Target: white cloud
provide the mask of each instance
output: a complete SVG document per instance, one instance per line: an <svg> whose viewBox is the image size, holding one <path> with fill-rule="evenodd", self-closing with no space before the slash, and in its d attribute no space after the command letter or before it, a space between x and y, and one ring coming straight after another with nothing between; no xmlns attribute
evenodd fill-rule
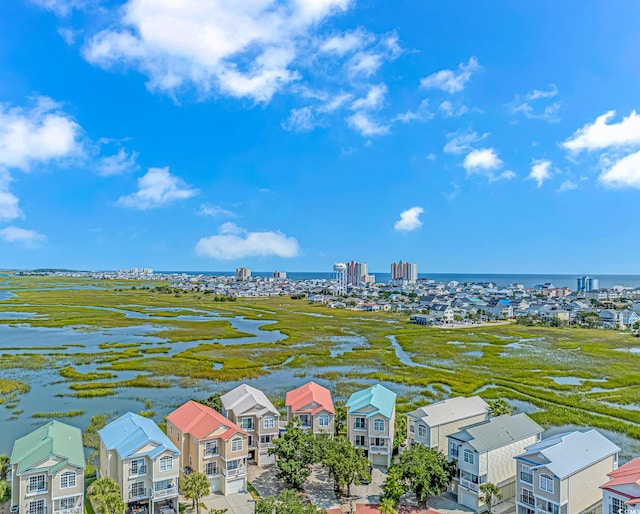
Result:
<svg viewBox="0 0 640 514"><path fill-rule="evenodd" d="M460 63L457 70L441 70L421 79L420 83L422 87L429 89L439 89L450 94L463 91L466 84L470 79L473 73L482 69L482 68L475 57L471 57L467 63Z"/></svg>
<svg viewBox="0 0 640 514"><path fill-rule="evenodd" d="M342 34L333 36L325 40L320 46L320 51L326 53L333 53L342 56L355 50L357 50L367 45L375 40L375 37L362 29L358 29L353 31L349 31Z"/></svg>
<svg viewBox="0 0 640 514"><path fill-rule="evenodd" d="M124 207L132 208L140 210L145 210L165 206L177 200L187 199L194 196L200 192L196 189L192 188L186 184L178 177L170 174L168 166L164 168L150 168L147 173L138 179L138 191L129 195L123 196L118 200L118 204Z"/></svg>
<svg viewBox="0 0 640 514"><path fill-rule="evenodd" d="M313 130L319 123L314 113L314 109L310 106L306 106L298 109L292 109L289 118L281 124L286 131L301 132L308 132Z"/></svg>
<svg viewBox="0 0 640 514"><path fill-rule="evenodd" d="M81 127L67 115L61 112L59 105L49 98L40 96L32 108L28 109L18 107L14 108L0 104L0 167L10 168L16 168L28 171L32 165L69 157L80 154L82 150L80 141Z"/></svg>
<svg viewBox="0 0 640 514"><path fill-rule="evenodd" d="M429 110L429 106L428 99L423 99L420 104L417 110L413 111L409 110L403 113L397 114L391 121L398 121L404 123L408 123L412 121L422 121L431 119L435 116Z"/></svg>
<svg viewBox="0 0 640 514"><path fill-rule="evenodd" d="M112 176L122 174L126 172L135 170L139 168L136 162L138 156L138 152L127 153L124 149L120 149L117 154L101 158L98 164L98 171L101 176Z"/></svg>
<svg viewBox="0 0 640 514"><path fill-rule="evenodd" d="M640 152L636 152L622 158L617 161L600 175L599 181L606 186L614 188L623 188L628 187L640 189Z"/></svg>
<svg viewBox="0 0 640 514"><path fill-rule="evenodd" d="M235 213L219 206L214 205L202 204L199 209L197 213L201 216L214 217L236 217Z"/></svg>
<svg viewBox="0 0 640 514"><path fill-rule="evenodd" d="M400 219L394 223L394 230L400 232L409 232L420 228L423 224L419 217L424 211L423 207L415 206L400 213Z"/></svg>
<svg viewBox="0 0 640 514"><path fill-rule="evenodd" d="M564 148L574 152L599 150L612 147L616 147L635 146L640 145L640 117L634 109L629 115L617 123L608 123L615 115L615 111L611 110L600 116L591 124L586 124L580 129L576 131L572 137L566 140L563 144Z"/></svg>
<svg viewBox="0 0 640 514"><path fill-rule="evenodd" d="M24 216L19 207L19 199L9 191L9 185L11 181L11 177L7 171L0 168L0 221L8 221L19 218L23 218Z"/></svg>
<svg viewBox="0 0 640 514"><path fill-rule="evenodd" d="M90 0L32 0L32 2L42 7L55 13L60 16L68 16L75 9L84 9L90 2Z"/></svg>
<svg viewBox="0 0 640 514"><path fill-rule="evenodd" d="M45 240L45 236L35 231L21 228L14 226L8 226L0 230L0 238L6 242L13 243L13 242L22 243L29 247L37 246L37 244Z"/></svg>
<svg viewBox="0 0 640 514"><path fill-rule="evenodd" d="M447 118L452 117L458 117L466 113L468 109L465 105L461 105L456 107L448 100L444 100L438 107L439 111Z"/></svg>
<svg viewBox="0 0 640 514"><path fill-rule="evenodd" d="M531 91L525 95L526 100L530 101L534 101L539 99L548 98L552 98L558 95L558 90L556 84L550 84L550 89L545 91L546 90L539 90L535 89Z"/></svg>
<svg viewBox="0 0 640 514"><path fill-rule="evenodd" d="M357 112L347 118L348 125L364 136L377 136L389 134L390 126L379 123L372 119L365 112Z"/></svg>
<svg viewBox="0 0 640 514"><path fill-rule="evenodd" d="M491 133L485 133L480 135L475 132L468 133L460 131L447 134L448 143L443 147L444 152L458 154L471 150L474 144L487 138Z"/></svg>
<svg viewBox="0 0 640 514"><path fill-rule="evenodd" d="M463 166L468 173L484 172L498 169L502 166L503 162L498 156L495 150L491 148L477 149L468 153L463 162Z"/></svg>
<svg viewBox="0 0 640 514"><path fill-rule="evenodd" d="M121 10L121 16L113 28L102 31L89 40L84 49L85 58L95 64L108 68L117 63L123 63L135 67L148 76L150 89L173 93L187 86L206 94L218 93L240 98L249 98L259 102L269 102L272 96L288 84L301 78L300 72L293 67L303 51L313 46L316 30L328 19L348 9L352 0L286 0L279 2L264 0L246 0L238 3L225 0L192 0L188 2L178 2L151 0L128 0ZM336 41L326 49L341 50L347 46Z"/></svg>
<svg viewBox="0 0 640 514"><path fill-rule="evenodd" d="M351 78L360 77L368 78L377 72L383 64L383 55L368 51L361 51L354 55L347 64L347 68L348 74Z"/></svg>
<svg viewBox="0 0 640 514"><path fill-rule="evenodd" d="M225 223L219 229L218 235L203 238L198 241L195 247L196 254L203 257L209 257L220 260L228 260L259 256L274 256L289 258L299 255L300 251L298 242L295 238L287 236L279 231L249 232L232 223Z"/></svg>
<svg viewBox="0 0 640 514"><path fill-rule="evenodd" d="M341 92L327 99L324 104L320 105L317 109L318 112L325 113L329 113L334 112L342 107L347 103L353 99L353 94Z"/></svg>
<svg viewBox="0 0 640 514"><path fill-rule="evenodd" d="M551 123L560 122L559 112L561 108L560 102L555 102L548 104L541 109L539 106L540 102L557 96L558 90L556 84L550 84L548 91L535 89L529 92L525 95L516 95L514 102L510 106L512 114L522 113L526 118L533 119L540 119Z"/></svg>
<svg viewBox="0 0 640 514"><path fill-rule="evenodd" d="M355 110L372 109L378 109L383 105L387 91L387 86L384 84L378 84L370 87L367 95L354 101L351 105L351 109Z"/></svg>
<svg viewBox="0 0 640 514"><path fill-rule="evenodd" d="M560 193L569 191L574 190L578 188L578 184L571 180L564 180L560 185L556 191Z"/></svg>
<svg viewBox="0 0 640 514"><path fill-rule="evenodd" d="M531 167L531 170L527 178L530 179L535 180L538 188L542 187L545 181L552 177L552 173L551 169L552 163L548 160L534 160Z"/></svg>

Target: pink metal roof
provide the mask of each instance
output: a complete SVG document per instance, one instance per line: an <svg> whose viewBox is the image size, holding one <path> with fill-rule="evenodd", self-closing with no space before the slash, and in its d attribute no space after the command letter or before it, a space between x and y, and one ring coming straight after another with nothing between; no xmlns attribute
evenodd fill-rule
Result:
<svg viewBox="0 0 640 514"><path fill-rule="evenodd" d="M330 391L314 382L308 382L302 386L286 393L286 406L291 408L292 412L315 414L323 410L335 415L334 407ZM305 408L313 403L317 404L315 407Z"/></svg>
<svg viewBox="0 0 640 514"><path fill-rule="evenodd" d="M612 479L600 486L600 488L609 489L614 486L623 485L636 484L640 486L640 457L638 457L621 466L615 470L607 474Z"/></svg>
<svg viewBox="0 0 640 514"><path fill-rule="evenodd" d="M238 433L246 435L245 431L213 409L192 400L190 400L169 414L166 418L170 421L182 432L191 434L195 439L200 440L206 439L211 433L216 431L223 427L227 429L221 434L214 437L226 440Z"/></svg>

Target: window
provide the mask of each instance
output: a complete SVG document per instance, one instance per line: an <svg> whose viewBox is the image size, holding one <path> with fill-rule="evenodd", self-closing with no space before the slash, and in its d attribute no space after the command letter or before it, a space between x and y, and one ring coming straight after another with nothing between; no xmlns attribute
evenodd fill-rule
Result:
<svg viewBox="0 0 640 514"><path fill-rule="evenodd" d="M553 493L554 492L554 488L553 479L552 477L546 474L541 474L539 480L539 485L540 489L549 492Z"/></svg>
<svg viewBox="0 0 640 514"><path fill-rule="evenodd" d="M423 425L418 425L418 433L419 437L426 437L427 435L427 430L425 426Z"/></svg>
<svg viewBox="0 0 640 514"><path fill-rule="evenodd" d="M68 471L63 473L60 477L60 489L68 488L76 486L76 473Z"/></svg>
<svg viewBox="0 0 640 514"><path fill-rule="evenodd" d="M380 431L380 432L385 430L385 421L381 419L378 419L374 420L374 431Z"/></svg>
<svg viewBox="0 0 640 514"><path fill-rule="evenodd" d="M164 471L168 471L173 469L173 458L170 456L165 456L161 458L160 457L159 466L159 471L163 472Z"/></svg>
<svg viewBox="0 0 640 514"><path fill-rule="evenodd" d="M77 501L77 497L66 497L68 498L64 498L60 499L60 509L62 510L71 509L75 507L76 507Z"/></svg>
<svg viewBox="0 0 640 514"><path fill-rule="evenodd" d="M302 427L309 427L310 425L310 419L309 415L305 414L301 414L297 416L299 417L298 418Z"/></svg>
<svg viewBox="0 0 640 514"><path fill-rule="evenodd" d="M215 462L209 462L205 464L205 474L209 476L216 475L218 474L217 466L217 462L213 461Z"/></svg>
<svg viewBox="0 0 640 514"><path fill-rule="evenodd" d="M180 433L181 432L177 432L177 439L179 443L181 435Z"/></svg>
<svg viewBox="0 0 640 514"><path fill-rule="evenodd" d="M42 498L41 500L37 500L29 502L28 513L29 514L44 514L45 512L45 502Z"/></svg>
<svg viewBox="0 0 640 514"><path fill-rule="evenodd" d="M144 464L144 460L140 459L136 459L138 460L132 460L130 464L130 475L133 476L142 475L146 474L146 467Z"/></svg>
<svg viewBox="0 0 640 514"><path fill-rule="evenodd" d="M463 453L463 459L465 463L474 464L474 454L471 450L465 449Z"/></svg>
<svg viewBox="0 0 640 514"><path fill-rule="evenodd" d="M415 426L412 422L409 426L409 430L411 433L415 433Z"/></svg>
<svg viewBox="0 0 640 514"><path fill-rule="evenodd" d="M366 419L363 417L356 417L354 421L354 428L357 429L366 429Z"/></svg>
<svg viewBox="0 0 640 514"><path fill-rule="evenodd" d="M627 511L628 506L626 504L624 500L621 500L617 498L611 498L612 501L610 511L608 511L612 514L625 514Z"/></svg>
<svg viewBox="0 0 640 514"><path fill-rule="evenodd" d="M449 454L450 458L454 459L458 459L458 447L457 443L453 442L450 442L449 450Z"/></svg>
<svg viewBox="0 0 640 514"><path fill-rule="evenodd" d="M533 474L532 469L528 466L527 466L523 464L521 466L520 476L520 480L524 482L532 484L533 482Z"/></svg>
<svg viewBox="0 0 640 514"><path fill-rule="evenodd" d="M260 443L263 444L269 444L272 442L273 436L271 435L262 435L260 438Z"/></svg>
<svg viewBox="0 0 640 514"><path fill-rule="evenodd" d="M275 420L274 416L268 416L263 419L263 428L267 429L274 428L275 426Z"/></svg>
<svg viewBox="0 0 640 514"><path fill-rule="evenodd" d="M547 501L546 504L546 511L552 514L559 514L559 507L557 504L550 502Z"/></svg>
<svg viewBox="0 0 640 514"><path fill-rule="evenodd" d="M356 435L354 441L354 445L357 446L366 446L366 437L363 435Z"/></svg>
<svg viewBox="0 0 640 514"><path fill-rule="evenodd" d="M227 469L232 470L233 470L237 469L241 467L241 462L238 458L237 460L234 460L227 462Z"/></svg>
<svg viewBox="0 0 640 514"><path fill-rule="evenodd" d="M329 425L329 416L327 415L320 415L318 418L318 425L321 427L328 427Z"/></svg>
<svg viewBox="0 0 640 514"><path fill-rule="evenodd" d="M523 487L522 491L521 498L520 497L521 502L527 505L534 506L535 505L535 501L533 493L531 490L525 489Z"/></svg>
<svg viewBox="0 0 640 514"><path fill-rule="evenodd" d="M145 486L144 482L136 482L131 485L131 497L140 497L145 495Z"/></svg>
<svg viewBox="0 0 640 514"><path fill-rule="evenodd" d="M45 474L38 475L29 477L29 484L28 491L29 493L40 492L46 491Z"/></svg>
<svg viewBox="0 0 640 514"><path fill-rule="evenodd" d="M171 425L169 425L169 429L170 435L173 435L173 426Z"/></svg>
<svg viewBox="0 0 640 514"><path fill-rule="evenodd" d="M154 483L154 491L163 491L171 488L173 485L170 479L165 479L167 480L163 480L155 482Z"/></svg>
<svg viewBox="0 0 640 514"><path fill-rule="evenodd" d="M241 421L241 427L245 430L253 430L254 426L253 425L253 418L249 417L247 418L242 418Z"/></svg>
<svg viewBox="0 0 640 514"><path fill-rule="evenodd" d="M205 449L204 453L205 457L211 457L217 455L218 455L218 441L209 441L205 443Z"/></svg>
<svg viewBox="0 0 640 514"><path fill-rule="evenodd" d="M242 438L235 438L234 440L233 438L231 445L231 449L233 452L237 451L241 451L243 448L243 443Z"/></svg>

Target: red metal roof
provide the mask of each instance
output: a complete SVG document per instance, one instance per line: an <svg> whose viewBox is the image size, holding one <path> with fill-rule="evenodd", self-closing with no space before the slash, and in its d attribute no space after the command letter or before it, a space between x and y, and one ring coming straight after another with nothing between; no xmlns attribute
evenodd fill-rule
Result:
<svg viewBox="0 0 640 514"><path fill-rule="evenodd" d="M335 415L334 407L330 391L314 382L311 381L298 388L286 393L286 406L291 408L292 412L299 412L315 414L323 410ZM317 405L315 407L305 408L314 403Z"/></svg>
<svg viewBox="0 0 640 514"><path fill-rule="evenodd" d="M238 433L246 435L245 431L213 409L192 400L190 400L169 414L166 418L170 421L182 432L191 434L196 440L203 440L209 438L221 438L226 440ZM214 436L210 434L219 430L224 427L224 432Z"/></svg>

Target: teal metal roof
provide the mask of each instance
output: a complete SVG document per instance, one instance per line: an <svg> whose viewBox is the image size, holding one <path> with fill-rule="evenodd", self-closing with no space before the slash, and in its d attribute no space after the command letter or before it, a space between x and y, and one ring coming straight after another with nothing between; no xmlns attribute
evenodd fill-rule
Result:
<svg viewBox="0 0 640 514"><path fill-rule="evenodd" d="M39 470L54 473L68 465L84 469L85 461L82 437L80 429L54 420L15 441L11 456L11 464L18 464L17 473L21 474ZM39 465L50 457L54 457L55 462L45 465Z"/></svg>
<svg viewBox="0 0 640 514"><path fill-rule="evenodd" d="M346 404L349 413L351 414L360 412L368 407L373 407L374 411L365 413L367 417L371 417L377 414L380 414L387 418L391 418L395 406L396 394L380 384L377 384L369 388L353 393L350 397Z"/></svg>

